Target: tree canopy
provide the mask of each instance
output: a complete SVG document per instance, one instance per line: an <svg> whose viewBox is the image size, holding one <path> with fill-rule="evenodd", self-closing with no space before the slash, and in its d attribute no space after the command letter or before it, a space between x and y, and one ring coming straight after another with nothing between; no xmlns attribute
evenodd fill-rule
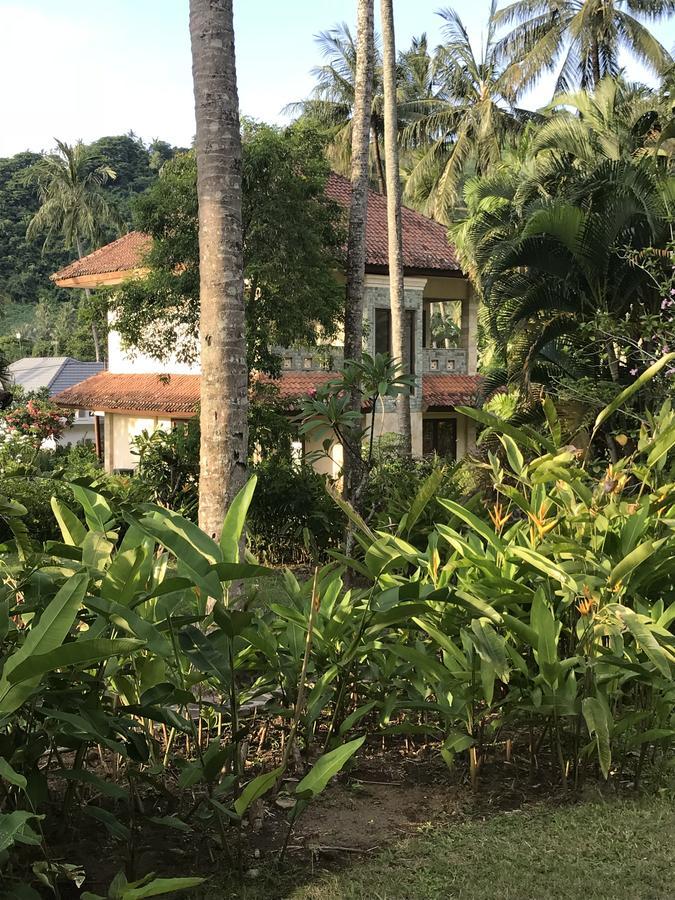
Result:
<svg viewBox="0 0 675 900"><path fill-rule="evenodd" d="M341 209L324 194L329 169L324 153L326 141L315 128L300 124L284 129L246 122L244 129L243 156L243 221L249 366L272 373L278 370L279 359L273 352L274 346L316 341L317 333L329 337L334 334L343 310L343 289L335 278L344 240ZM199 287L196 164L192 152L180 154L164 166L158 180L136 203L136 227L153 235L153 244L146 261L150 271L147 277L128 282L112 296L117 326L123 339L158 359L175 352L185 361L195 358L199 305Z"/></svg>

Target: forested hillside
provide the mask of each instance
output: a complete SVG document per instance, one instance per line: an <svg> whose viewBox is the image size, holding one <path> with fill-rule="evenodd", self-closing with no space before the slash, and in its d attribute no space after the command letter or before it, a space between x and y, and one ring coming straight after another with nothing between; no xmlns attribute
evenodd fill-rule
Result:
<svg viewBox="0 0 675 900"><path fill-rule="evenodd" d="M60 290L49 281L49 275L77 255L76 250L68 248L62 236L41 234L27 238L28 224L41 206L36 174L42 155L31 152L23 152L9 158L0 158L0 354L8 361L27 355L73 355L85 359L94 357L90 320L95 311L85 307L82 293ZM103 242L132 227L132 200L153 183L162 164L173 156L175 149L165 141L155 140L148 145L132 133L102 137L86 147L90 170L107 167L116 174L100 188L116 212L116 223L103 227ZM84 253L95 248L84 239Z"/></svg>

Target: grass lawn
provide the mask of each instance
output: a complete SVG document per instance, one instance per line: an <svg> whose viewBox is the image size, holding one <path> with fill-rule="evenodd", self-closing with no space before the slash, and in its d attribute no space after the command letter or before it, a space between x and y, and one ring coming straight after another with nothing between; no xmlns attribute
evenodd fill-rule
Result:
<svg viewBox="0 0 675 900"><path fill-rule="evenodd" d="M245 892L239 896L275 897L296 900L431 900L435 898L471 900L625 900L664 900L675 897L675 863L672 856L675 839L675 806L670 798L650 798L637 801L595 801L566 806L544 805L512 813L498 813L484 821L469 821L430 830L369 858L361 857L336 874L320 877L301 886L268 882L269 890Z"/></svg>

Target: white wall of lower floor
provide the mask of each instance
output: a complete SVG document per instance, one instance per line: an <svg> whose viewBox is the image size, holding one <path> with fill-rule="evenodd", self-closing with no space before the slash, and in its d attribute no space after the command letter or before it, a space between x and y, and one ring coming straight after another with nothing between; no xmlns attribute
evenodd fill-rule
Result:
<svg viewBox="0 0 675 900"><path fill-rule="evenodd" d="M135 469L139 459L132 451L133 440L144 431L152 432L159 428L170 431L173 421L165 417L153 417L146 414L105 413L105 470L110 471ZM436 413L430 414L414 411L412 416L413 455L422 456L423 425L424 419L457 419L457 458L460 459L475 447L476 428L473 421L457 413ZM305 456L315 456L313 464L316 471L334 478L339 478L343 462L343 449L338 441L333 442L326 456L323 446L327 434L307 437L304 443ZM375 425L375 441L379 440L390 434L396 435L396 414L390 411L376 414Z"/></svg>

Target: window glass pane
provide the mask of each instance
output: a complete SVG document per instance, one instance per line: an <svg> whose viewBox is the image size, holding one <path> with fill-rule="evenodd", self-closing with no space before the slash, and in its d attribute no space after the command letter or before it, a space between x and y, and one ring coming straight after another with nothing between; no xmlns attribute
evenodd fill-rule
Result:
<svg viewBox="0 0 675 900"><path fill-rule="evenodd" d="M456 459L457 453L457 426L456 419L424 419L423 424L423 454L427 456L435 453L441 457L449 459Z"/></svg>
<svg viewBox="0 0 675 900"><path fill-rule="evenodd" d="M456 419L449 419L447 420L438 420L437 425L438 426L436 448L438 455L445 458L456 459Z"/></svg>
<svg viewBox="0 0 675 900"><path fill-rule="evenodd" d="M429 301L428 306L428 332L425 336L425 345L435 349L448 348L452 349L461 347L461 322L462 300L447 300L445 301Z"/></svg>
<svg viewBox="0 0 675 900"><path fill-rule="evenodd" d="M383 308L375 308L375 353L391 353L391 314L389 309Z"/></svg>

